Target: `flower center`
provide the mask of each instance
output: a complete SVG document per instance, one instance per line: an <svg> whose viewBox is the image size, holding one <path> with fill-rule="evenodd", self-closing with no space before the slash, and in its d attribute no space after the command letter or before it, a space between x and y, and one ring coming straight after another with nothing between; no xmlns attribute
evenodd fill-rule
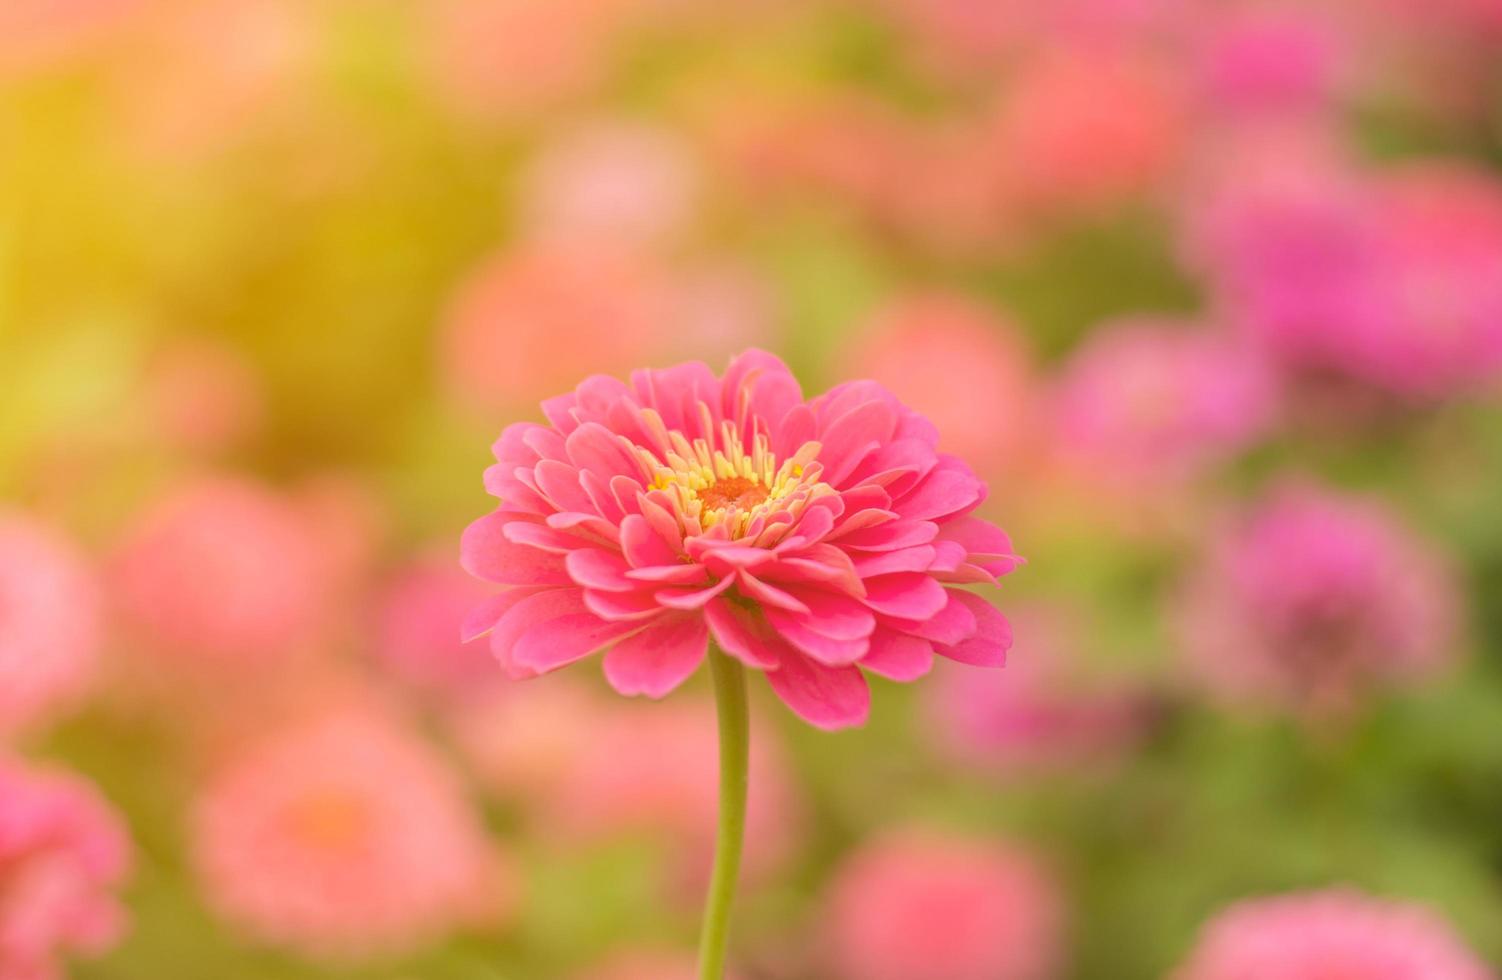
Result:
<svg viewBox="0 0 1502 980"><path fill-rule="evenodd" d="M666 494L686 533L697 534L724 525L732 538L758 535L767 517L784 512L799 513L811 498L834 492L820 480L822 469L814 460L821 446L815 442L806 443L790 458L779 461L771 451L764 433L751 438L749 450L734 423L724 422L718 440L688 439L682 432L667 430L649 409L642 415L662 445L657 451L638 445L636 451L652 477L648 489Z"/></svg>

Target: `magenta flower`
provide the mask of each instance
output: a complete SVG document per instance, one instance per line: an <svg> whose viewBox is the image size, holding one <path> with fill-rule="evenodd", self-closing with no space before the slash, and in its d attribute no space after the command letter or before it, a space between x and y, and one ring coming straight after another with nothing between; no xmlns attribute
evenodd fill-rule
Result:
<svg viewBox="0 0 1502 980"><path fill-rule="evenodd" d="M1456 587L1441 556L1377 505L1304 486L1286 486L1223 534L1186 592L1180 626L1193 673L1213 694L1229 702L1286 709L1313 715L1340 715L1357 705L1372 690L1422 680L1444 669L1453 660L1456 625Z"/></svg>
<svg viewBox="0 0 1502 980"><path fill-rule="evenodd" d="M702 663L711 634L725 653L767 677L775 692L802 718L825 729L860 724L869 711L866 671L906 682L928 672L935 654L982 666L1001 666L1010 642L1008 623L985 599L957 586L994 582L1019 564L1006 533L972 514L987 490L964 462L936 451L938 432L875 382L851 382L807 402L787 366L770 354L754 350L735 359L720 379L701 363L635 372L630 383L598 376L542 406L550 424L520 423L508 427L494 447L498 463L486 472L487 489L502 500L499 509L468 527L463 539L463 564L472 574L507 588L472 616L468 634L491 633L491 648L511 676L537 676L605 649L604 674L620 693L663 697Z"/></svg>
<svg viewBox="0 0 1502 980"><path fill-rule="evenodd" d="M1379 900L1345 888L1242 902L1222 912L1208 923L1192 956L1173 974L1173 980L1324 980L1341 977L1393 980L1494 980L1495 974L1461 942L1450 927L1427 909L1406 903Z"/></svg>
<svg viewBox="0 0 1502 980"><path fill-rule="evenodd" d="M126 877L130 862L130 845L123 823L89 783L69 774L32 768L13 758L0 756L0 903L0 978L7 980L54 980L64 975L61 959L66 954L98 954L116 943L125 925L125 913L114 893Z"/></svg>

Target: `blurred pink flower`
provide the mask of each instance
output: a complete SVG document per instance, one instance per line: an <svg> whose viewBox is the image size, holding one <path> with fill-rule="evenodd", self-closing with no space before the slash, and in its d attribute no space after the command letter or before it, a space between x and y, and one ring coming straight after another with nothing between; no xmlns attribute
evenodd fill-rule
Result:
<svg viewBox="0 0 1502 980"><path fill-rule="evenodd" d="M1029 352L1018 328L1008 318L962 297L929 293L900 299L877 313L869 329L849 346L844 366L847 374L875 379L936 424L942 445L973 464L981 474L994 475L1015 461L1018 450L1031 429L1032 378Z"/></svg>
<svg viewBox="0 0 1502 980"><path fill-rule="evenodd" d="M696 213L699 175L689 145L667 128L623 120L598 122L570 131L544 149L523 174L520 206L528 233L542 238L568 238L612 242L628 248L671 244L687 231Z"/></svg>
<svg viewBox="0 0 1502 980"><path fill-rule="evenodd" d="M192 453L215 453L232 447L256 431L263 421L265 406L259 380L243 356L232 348L204 338L179 339L159 349L147 366L143 393L152 439L165 443L167 447Z"/></svg>
<svg viewBox="0 0 1502 980"><path fill-rule="evenodd" d="M1240 113L1321 111L1337 96L1347 66L1349 39L1327 12L1313 5L1278 4L1269 6L1233 9L1212 18L1198 52L1203 84L1214 110Z"/></svg>
<svg viewBox="0 0 1502 980"><path fill-rule="evenodd" d="M491 633L491 648L511 676L526 677L554 670L608 647L604 675L621 693L661 697L680 685L702 663L711 631L725 652L764 673L776 693L803 719L826 729L862 723L870 707L864 668L901 681L926 673L935 653L977 665L1001 666L1011 637L1005 620L985 599L956 585L994 582L1020 562L1002 530L970 514L986 496L986 487L959 458L938 453L935 427L874 382L849 382L807 402L787 366L770 354L753 350L734 359L722 379L701 363L633 372L631 384L598 375L542 406L550 424L520 423L508 427L494 446L498 463L486 472L486 486L503 504L467 529L461 542L465 567L474 575L508 588L474 613L469 634Z"/></svg>
<svg viewBox="0 0 1502 980"><path fill-rule="evenodd" d="M495 664L485 643L461 641L461 627L471 609L488 595L490 590L455 565L450 555L434 552L413 559L400 568L382 590L376 614L375 652L380 661L400 678L423 689L437 693L459 693L495 673Z"/></svg>
<svg viewBox="0 0 1502 980"><path fill-rule="evenodd" d="M1377 504L1301 485L1281 487L1218 538L1202 567L1194 572L1182 601L1180 629L1193 672L1214 694L1233 702L1285 708L1313 715L1339 715L1351 710L1373 689L1422 680L1446 668L1455 657L1456 587L1440 555Z"/></svg>
<svg viewBox="0 0 1502 980"><path fill-rule="evenodd" d="M191 824L193 861L212 906L229 922L262 941L321 955L348 957L406 952L474 920L497 920L509 914L514 884L457 779L432 748L376 710L327 707L313 718L284 726L230 759L205 787L194 807Z"/></svg>
<svg viewBox="0 0 1502 980"><path fill-rule="evenodd" d="M557 797L581 754L592 750L597 743L591 732L608 707L570 675L552 675L529 684L525 691L518 691L518 682L498 678L458 700L446 714L456 742L481 784L497 798L536 802Z"/></svg>
<svg viewBox="0 0 1502 980"><path fill-rule="evenodd" d="M643 834L671 843L676 883L684 885L697 901L709 874L718 796L718 763L715 716L711 704L695 700L644 708L637 705L615 705L594 717L585 735L577 740L554 792L540 801L543 828L571 840L596 840ZM762 878L783 864L795 847L801 808L776 733L759 725L752 740L745 873L748 879Z"/></svg>
<svg viewBox="0 0 1502 980"><path fill-rule="evenodd" d="M101 636L99 590L92 570L72 543L46 524L21 512L0 510L0 738L42 725L74 706L84 695L96 673Z"/></svg>
<svg viewBox="0 0 1502 980"><path fill-rule="evenodd" d="M325 612L327 584L318 538L293 501L267 487L239 477L215 476L192 479L168 490L136 516L124 536L113 564L112 591L133 638L149 652L177 658L184 662L236 663L260 669L304 647L318 635Z"/></svg>
<svg viewBox="0 0 1502 980"><path fill-rule="evenodd" d="M1091 333L1062 369L1049 413L1055 449L1063 459L1098 477L1139 487L1159 485L1192 476L1210 464L1230 458L1266 434L1273 423L1277 397L1275 377L1258 353L1228 337L1167 319L1138 318L1107 323Z"/></svg>
<svg viewBox="0 0 1502 980"><path fill-rule="evenodd" d="M461 112L484 119L503 119L529 115L587 95L607 76L616 35L633 0L440 0L424 6L427 58L438 92Z"/></svg>
<svg viewBox="0 0 1502 980"><path fill-rule="evenodd" d="M1148 722L1146 701L1123 685L1086 677L1078 660L1079 632L1063 610L1035 608L1011 616L1021 653L1012 657L1006 671L981 674L963 664L945 666L925 692L927 729L945 755L965 766L990 773L1073 771L1119 759L1140 739Z"/></svg>
<svg viewBox="0 0 1502 980"><path fill-rule="evenodd" d="M0 78L68 66L76 60L92 53L133 19L145 5L146 0L7 0L0 8Z"/></svg>
<svg viewBox="0 0 1502 980"><path fill-rule="evenodd" d="M1358 980L1492 980L1496 976L1477 955L1467 949L1448 924L1421 906L1369 897L1348 888L1242 901L1221 912L1207 924L1194 951L1173 975L1174 980L1330 980L1349 977Z"/></svg>
<svg viewBox="0 0 1502 980"><path fill-rule="evenodd" d="M1226 310L1284 363L1303 372L1334 373L1413 398L1432 398L1494 385L1502 372L1502 181L1457 164L1426 163L1375 174L1362 173L1320 153L1275 145L1225 167L1192 220L1191 244L1197 263L1206 268Z"/></svg>
<svg viewBox="0 0 1502 980"><path fill-rule="evenodd" d="M1164 65L1140 55L1087 48L1059 48L1024 64L1004 100L997 123L1005 156L1025 199L1035 208L1076 210L1109 207L1156 189L1179 163L1187 133L1188 118L1180 81Z"/></svg>
<svg viewBox="0 0 1502 980"><path fill-rule="evenodd" d="M612 955L600 964L578 975L574 980L694 980L698 976L696 963L692 954L644 951L629 951Z"/></svg>
<svg viewBox="0 0 1502 980"><path fill-rule="evenodd" d="M553 243L518 252L505 252L488 259L459 289L449 311L442 338L441 360L449 385L464 403L488 416L542 399L585 372L623 372L660 345L669 302L657 273L622 251L574 243Z"/></svg>
<svg viewBox="0 0 1502 980"><path fill-rule="evenodd" d="M828 897L825 946L833 974L842 980L1047 980L1058 975L1062 954L1063 904L1054 881L1032 857L997 842L908 831L865 844L837 872Z"/></svg>
<svg viewBox="0 0 1502 980"><path fill-rule="evenodd" d="M125 926L125 911L115 896L130 868L130 844L124 824L90 783L70 774L32 767L14 758L0 756L0 911L0 976L8 980L59 980L66 975L61 959L68 954L96 955L116 944Z"/></svg>

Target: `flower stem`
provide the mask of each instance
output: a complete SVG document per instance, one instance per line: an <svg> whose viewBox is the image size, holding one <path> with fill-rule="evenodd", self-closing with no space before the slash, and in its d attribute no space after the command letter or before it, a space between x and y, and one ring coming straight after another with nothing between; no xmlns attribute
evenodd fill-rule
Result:
<svg viewBox="0 0 1502 980"><path fill-rule="evenodd" d="M716 698L719 728L720 772L719 822L713 868L702 927L699 957L699 980L722 980L724 974L731 912L743 849L748 789L749 721L744 666L711 645L709 656Z"/></svg>

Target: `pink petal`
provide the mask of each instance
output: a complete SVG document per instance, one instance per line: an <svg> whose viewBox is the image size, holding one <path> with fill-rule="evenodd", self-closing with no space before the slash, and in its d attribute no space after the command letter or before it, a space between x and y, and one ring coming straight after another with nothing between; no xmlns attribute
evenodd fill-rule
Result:
<svg viewBox="0 0 1502 980"><path fill-rule="evenodd" d="M934 656L933 644L929 641L888 628L881 628L871 635L869 652L860 662L861 667L871 672L895 681L908 682L923 676L931 670Z"/></svg>
<svg viewBox="0 0 1502 980"><path fill-rule="evenodd" d="M870 700L869 686L859 668L852 666L828 667L792 651L782 653L777 669L768 671L766 676L774 691L799 717L818 728L833 730L864 724L869 714Z"/></svg>
<svg viewBox="0 0 1502 980"><path fill-rule="evenodd" d="M704 618L697 616L670 616L619 642L604 657L604 671L608 681L619 693L627 695L643 694L653 698L660 698L673 690L695 671L705 656L708 634Z"/></svg>
<svg viewBox="0 0 1502 980"><path fill-rule="evenodd" d="M929 545L921 545L910 548L880 552L859 553L853 559L854 568L864 578L899 572L924 572L929 570L937 556L936 547Z"/></svg>
<svg viewBox="0 0 1502 980"><path fill-rule="evenodd" d="M631 568L625 572L626 577L634 581L650 584L677 585L701 585L708 581L708 573L701 565L687 564Z"/></svg>
<svg viewBox="0 0 1502 980"><path fill-rule="evenodd" d="M790 590L790 594L804 604L808 611L801 614L788 614L809 628L828 637L845 640L860 639L869 636L876 626L875 617L868 608L859 601L844 595L807 587Z"/></svg>
<svg viewBox="0 0 1502 980"><path fill-rule="evenodd" d="M720 580L704 588L668 588L656 590L654 597L657 602L666 607L683 610L693 610L701 608L732 585L736 578L732 576Z"/></svg>
<svg viewBox="0 0 1502 980"><path fill-rule="evenodd" d="M601 549L581 548L569 552L565 558L566 569L575 583L586 588L612 592L630 592L639 589L640 585L627 578L625 574L629 567L621 556Z"/></svg>
<svg viewBox="0 0 1502 980"><path fill-rule="evenodd" d="M525 589L509 589L486 598L481 604L470 611L461 625L460 636L462 642L469 642L493 630L501 618L516 604L533 592Z"/></svg>
<svg viewBox="0 0 1502 980"><path fill-rule="evenodd" d="M591 499L581 486L578 468L559 461L545 460L536 465L534 471L538 487L556 507L560 511L590 512L594 509Z"/></svg>
<svg viewBox="0 0 1502 980"><path fill-rule="evenodd" d="M896 415L891 406L881 401L871 401L860 405L838 417L817 436L822 445L818 459L825 469L824 480L836 488L844 487L851 473L885 442L889 440L896 425Z"/></svg>
<svg viewBox="0 0 1502 980"><path fill-rule="evenodd" d="M466 528L461 537L461 564L471 575L497 584L530 586L571 585L561 556L508 540L504 529L516 517L500 512L495 512L475 521Z"/></svg>
<svg viewBox="0 0 1502 980"><path fill-rule="evenodd" d="M752 601L798 613L808 613L808 606L787 592L766 583L747 572L742 571L736 576L741 594Z"/></svg>
<svg viewBox="0 0 1502 980"><path fill-rule="evenodd" d="M535 672L520 668L514 661L513 650L520 636L536 625L560 618L585 612L582 591L576 588L562 588L530 593L513 604L494 625L491 632L490 645L493 654L511 676L533 676Z"/></svg>
<svg viewBox="0 0 1502 980"><path fill-rule="evenodd" d="M935 647L936 652L958 662L985 667L999 667L1005 665L1007 653L1012 644L1012 629L1005 617L989 603L977 595L961 591L951 593L974 614L977 624L976 634L971 638L956 644L947 646L939 645Z"/></svg>
<svg viewBox="0 0 1502 980"><path fill-rule="evenodd" d="M843 547L872 551L887 551L917 546L931 542L939 532L939 525L927 521L897 520L874 527L865 528L842 536L838 543Z"/></svg>
<svg viewBox="0 0 1502 980"><path fill-rule="evenodd" d="M580 547L586 542L578 536L541 524L525 520L515 520L508 523L503 530L505 537L514 543L525 545L543 551L565 554Z"/></svg>
<svg viewBox="0 0 1502 980"><path fill-rule="evenodd" d="M598 423L588 422L571 432L566 441L566 448L569 459L579 470L591 472L604 479L619 475L641 478L643 474L641 464L624 445L621 438Z"/></svg>
<svg viewBox="0 0 1502 980"><path fill-rule="evenodd" d="M533 625L521 634L511 652L512 662L520 668L538 673L546 673L588 656L614 641L641 628L639 623L605 621L587 612L569 615Z"/></svg>
<svg viewBox="0 0 1502 980"><path fill-rule="evenodd" d="M963 463L951 457L945 457L937 467L908 494L893 504L893 508L907 520L929 520L961 513L979 504L984 498L984 485Z"/></svg>
<svg viewBox="0 0 1502 980"><path fill-rule="evenodd" d="M849 639L839 639L827 636L812 629L799 616L770 607L766 612L768 621L782 639L804 654L824 664L831 666L841 666L854 663L862 659L869 651L869 641L864 637Z"/></svg>
<svg viewBox="0 0 1502 980"><path fill-rule="evenodd" d="M586 589L583 596L584 605L594 616L611 621L627 621L648 619L663 612L663 608L653 595L643 592L615 592Z"/></svg>
<svg viewBox="0 0 1502 980"><path fill-rule="evenodd" d="M988 521L972 516L944 523L939 530L939 539L947 541L953 541L964 547L967 553L974 557L996 559L1013 557L1015 553L1012 541L1005 531Z"/></svg>
<svg viewBox="0 0 1502 980"><path fill-rule="evenodd" d="M977 623L975 615L960 597L969 594L952 588L948 593L945 607L937 614L920 621L906 620L883 617L884 621L898 630L931 640L936 643L955 644L969 639L977 633Z"/></svg>
<svg viewBox="0 0 1502 980"><path fill-rule="evenodd" d="M704 611L709 627L721 649L750 666L763 669L775 667L778 663L781 646L759 612L746 608L733 601L717 598L707 604Z"/></svg>
<svg viewBox="0 0 1502 980"><path fill-rule="evenodd" d="M944 609L948 602L948 595L942 586L927 574L901 573L880 576L866 580L867 594L864 601L873 610L891 616L907 620L920 621L936 615Z"/></svg>
<svg viewBox="0 0 1502 980"><path fill-rule="evenodd" d="M679 556L653 528L643 516L634 514L624 518L621 523L621 541L623 552L630 565L637 568L662 566L679 564Z"/></svg>

